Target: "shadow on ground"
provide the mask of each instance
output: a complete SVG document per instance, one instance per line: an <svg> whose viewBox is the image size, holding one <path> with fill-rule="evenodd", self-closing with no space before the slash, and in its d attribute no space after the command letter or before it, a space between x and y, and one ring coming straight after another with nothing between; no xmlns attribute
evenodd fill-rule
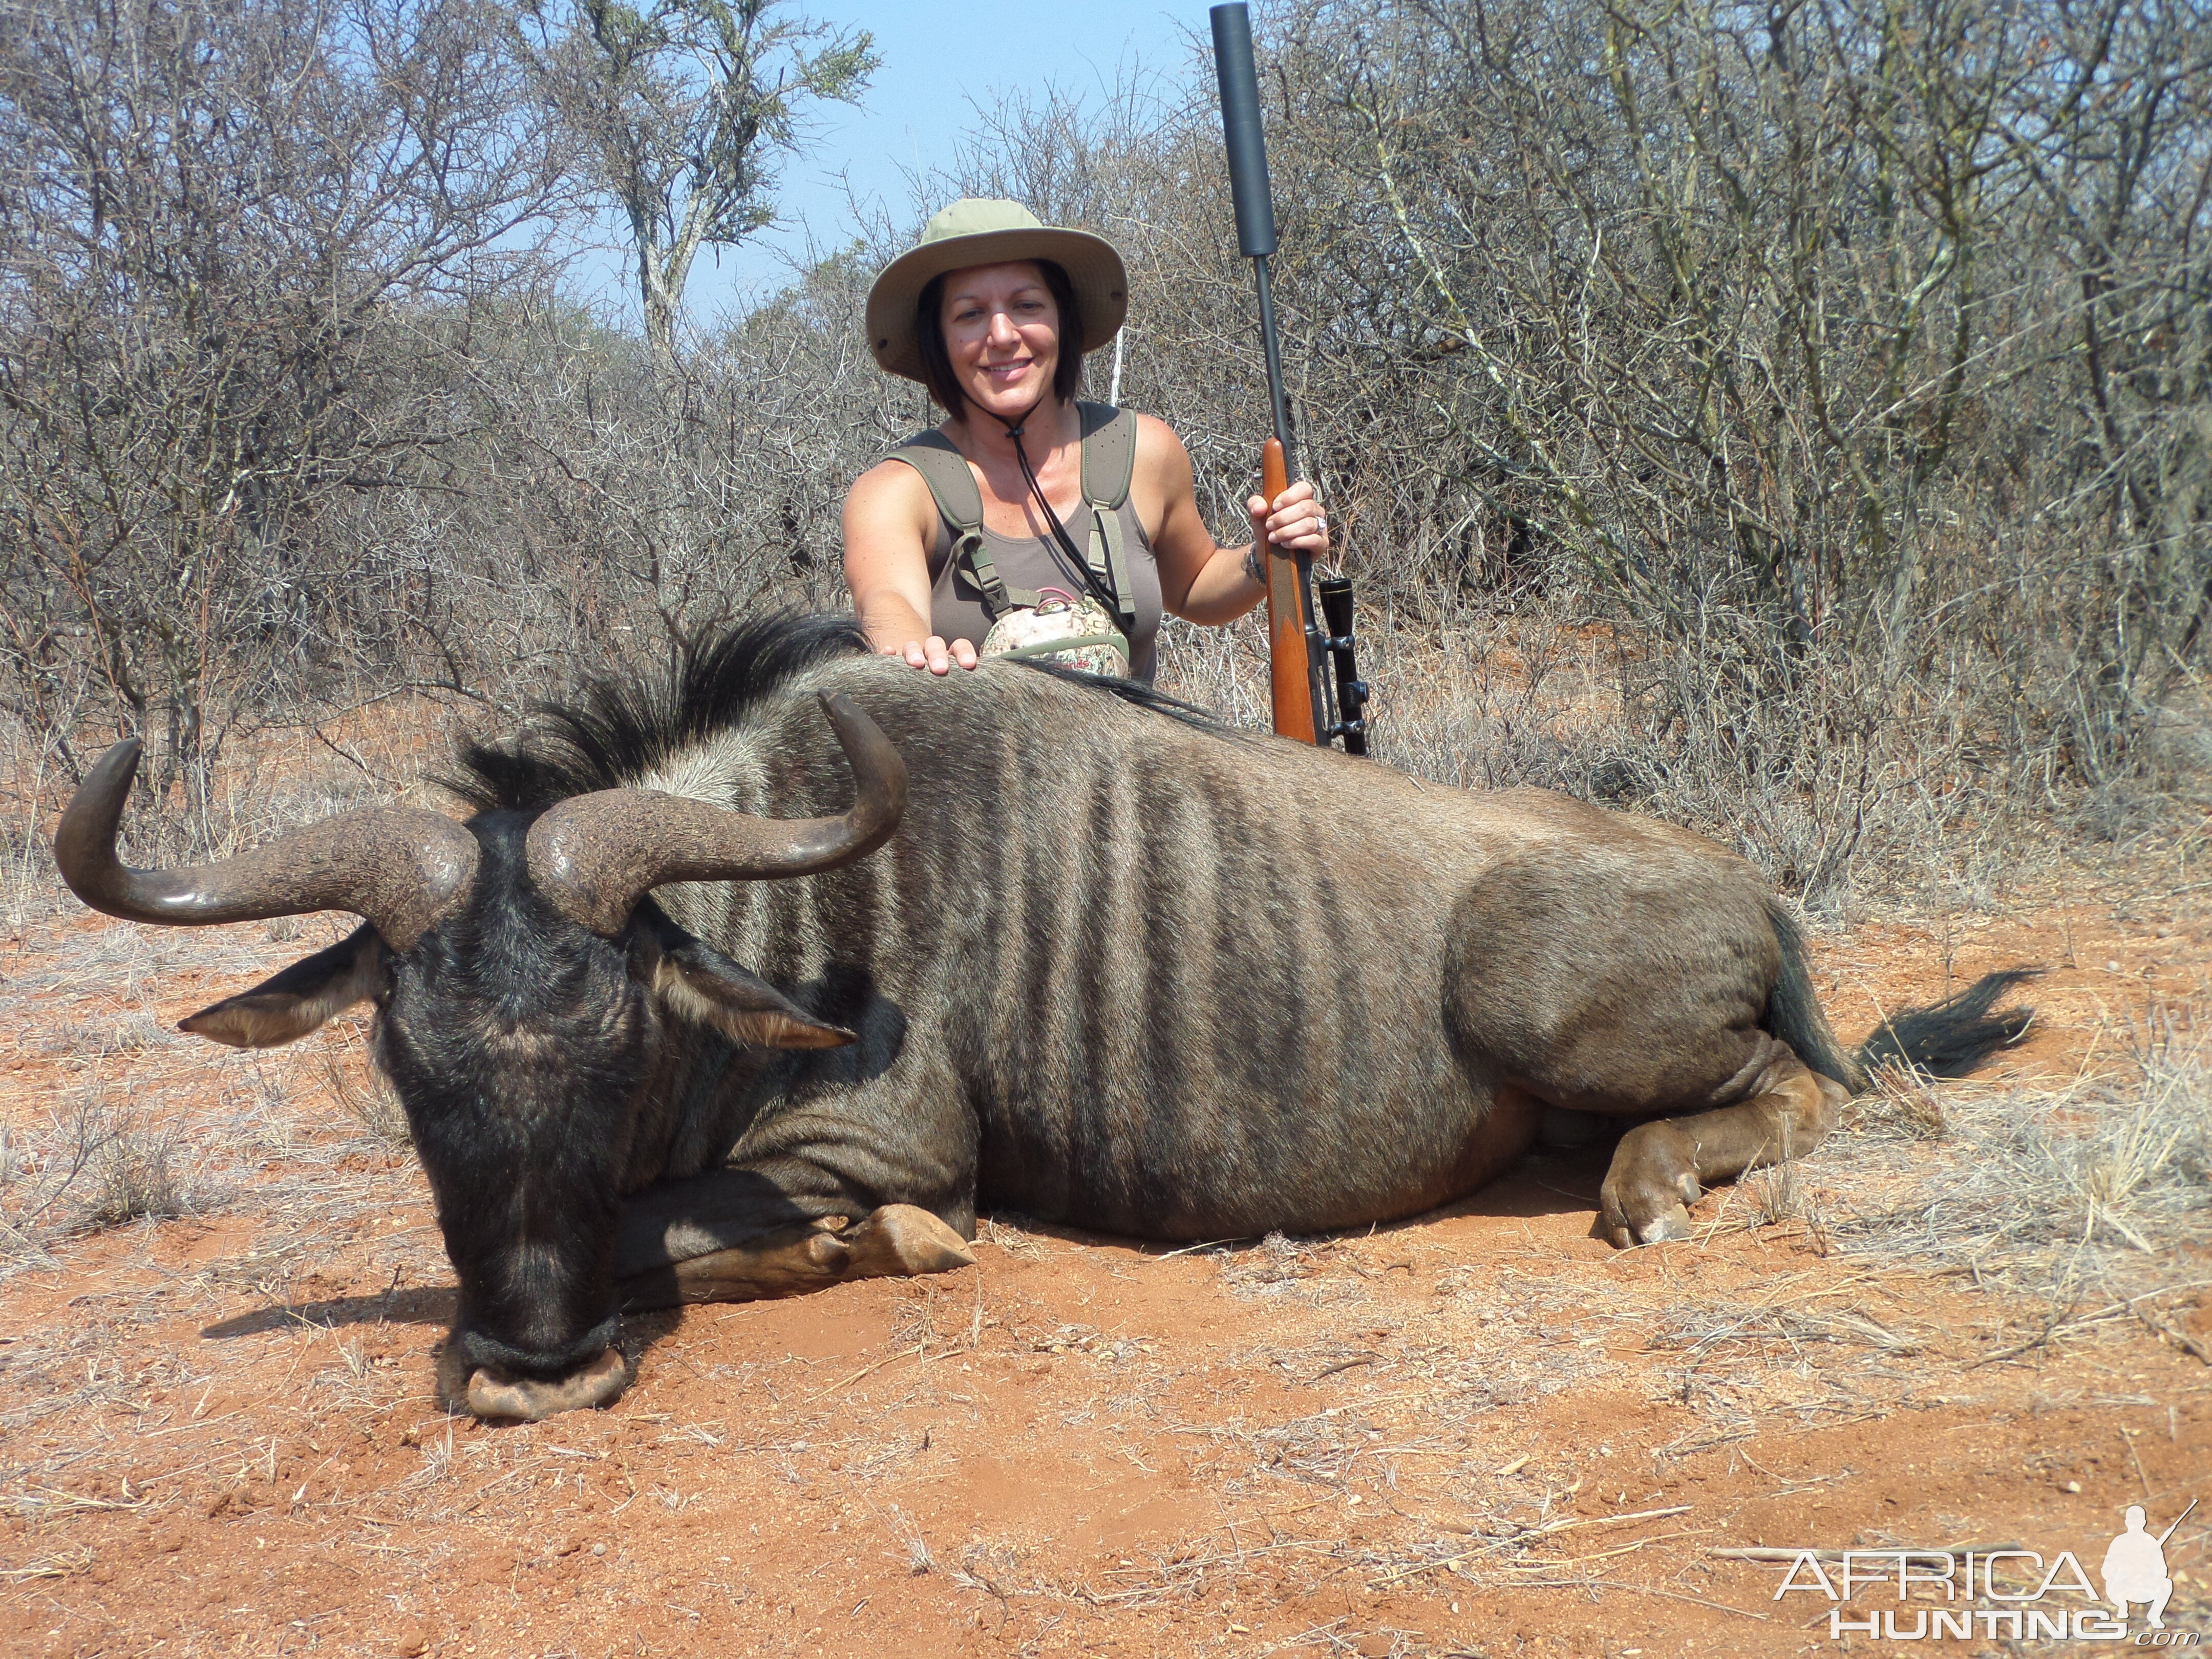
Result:
<svg viewBox="0 0 2212 1659"><path fill-rule="evenodd" d="M342 1297L301 1304L264 1307L208 1325L199 1333L204 1340L224 1340L296 1326L329 1329L349 1326L388 1323L444 1326L450 1324L455 1310L455 1291L451 1287L396 1290L384 1294Z"/></svg>

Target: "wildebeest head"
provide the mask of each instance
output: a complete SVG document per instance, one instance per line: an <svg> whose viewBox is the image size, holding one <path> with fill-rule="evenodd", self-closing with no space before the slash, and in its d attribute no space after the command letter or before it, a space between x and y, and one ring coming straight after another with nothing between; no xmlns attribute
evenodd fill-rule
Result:
<svg viewBox="0 0 2212 1659"><path fill-rule="evenodd" d="M853 1041L670 921L650 896L662 884L799 876L846 864L879 847L895 830L905 804L906 769L884 734L849 702L833 696L823 703L856 778L856 803L843 817L774 821L652 791L616 788L574 796L541 811L484 811L465 824L423 810L368 809L335 816L225 863L173 871L132 871L118 862L113 840L140 751L137 740L118 744L94 767L65 811L54 846L64 879L91 907L128 920L189 927L337 909L364 920L349 938L183 1021L182 1029L235 1047L262 1048L292 1041L363 1000L378 1006L376 1054L405 1108L460 1286L460 1308L439 1370L442 1392L483 1417L534 1417L611 1400L623 1387L611 1270L622 1171L661 1023L671 1012L753 1045L812 1049Z"/></svg>

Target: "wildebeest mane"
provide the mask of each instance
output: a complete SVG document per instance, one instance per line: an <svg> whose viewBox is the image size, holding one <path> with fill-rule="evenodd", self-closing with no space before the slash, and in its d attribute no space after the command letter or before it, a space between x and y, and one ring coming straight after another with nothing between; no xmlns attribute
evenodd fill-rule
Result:
<svg viewBox="0 0 2212 1659"><path fill-rule="evenodd" d="M465 744L458 757L459 772L437 781L477 810L541 810L577 794L628 786L668 758L720 731L739 725L752 708L789 681L825 661L872 649L852 617L776 612L744 623L683 651L669 675L650 678L607 676L592 679L568 701L534 704L532 728L517 742ZM1023 667L1103 693L1216 736L1244 738L1203 708L1145 684L1037 661L1024 661Z"/></svg>
<svg viewBox="0 0 2212 1659"><path fill-rule="evenodd" d="M684 650L668 675L648 678L610 676L594 678L568 701L535 705L533 726L525 739L510 746L470 743L459 754L459 774L440 781L477 809L541 810L573 795L629 786L662 761L709 736L742 723L748 712L789 681L825 661L871 648L852 617L776 612L748 621Z"/></svg>
<svg viewBox="0 0 2212 1659"><path fill-rule="evenodd" d="M1128 704L1164 715L1194 729L1225 738L1248 741L1251 736L1225 724L1220 718L1200 706L1161 691L1144 682L1098 674L1044 659L1021 659L1023 666L1051 678L1109 694Z"/></svg>

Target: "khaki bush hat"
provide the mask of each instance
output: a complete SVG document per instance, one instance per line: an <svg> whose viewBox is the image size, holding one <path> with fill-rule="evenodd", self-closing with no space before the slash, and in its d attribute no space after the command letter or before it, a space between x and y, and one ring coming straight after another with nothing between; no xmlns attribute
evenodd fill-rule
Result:
<svg viewBox="0 0 2212 1659"><path fill-rule="evenodd" d="M870 290L865 319L872 355L884 371L920 382L924 378L916 330L917 308L922 290L936 276L971 266L1024 260L1051 259L1066 272L1085 324L1079 356L1108 343L1122 325L1127 308L1127 277L1121 257L1113 245L1090 233L1043 225L1026 207L1010 200L963 198L930 218L917 245L884 269Z"/></svg>

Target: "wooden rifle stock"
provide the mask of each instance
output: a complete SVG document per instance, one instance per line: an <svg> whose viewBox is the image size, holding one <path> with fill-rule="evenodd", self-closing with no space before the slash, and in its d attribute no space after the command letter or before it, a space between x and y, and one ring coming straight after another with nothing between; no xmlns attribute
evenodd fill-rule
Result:
<svg viewBox="0 0 2212 1659"><path fill-rule="evenodd" d="M1271 696L1274 732L1311 744L1318 743L1318 727L1313 702L1312 672L1298 561L1269 546L1262 532L1259 551L1267 576ZM1288 486L1286 459L1282 442L1271 436L1262 448L1261 495L1271 505Z"/></svg>

